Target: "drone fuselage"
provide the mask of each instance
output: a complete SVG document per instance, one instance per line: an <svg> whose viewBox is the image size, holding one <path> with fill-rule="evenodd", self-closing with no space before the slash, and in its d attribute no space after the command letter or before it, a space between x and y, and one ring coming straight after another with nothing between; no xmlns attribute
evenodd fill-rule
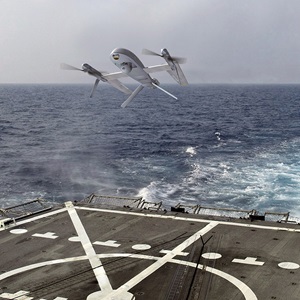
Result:
<svg viewBox="0 0 300 300"><path fill-rule="evenodd" d="M156 79L151 78L149 74L148 74L144 71L145 67L138 57L135 54L128 50L123 48L117 48L112 51L110 57L114 65L116 65L122 72L127 74L128 76L137 81L143 86L146 87L153 88L153 83L157 83Z"/></svg>

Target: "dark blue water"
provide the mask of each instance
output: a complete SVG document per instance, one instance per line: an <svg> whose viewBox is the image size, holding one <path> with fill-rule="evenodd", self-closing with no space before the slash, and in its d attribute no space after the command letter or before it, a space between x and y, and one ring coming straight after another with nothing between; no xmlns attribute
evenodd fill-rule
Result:
<svg viewBox="0 0 300 300"><path fill-rule="evenodd" d="M300 86L294 85L193 85L183 88L175 85L163 86L179 98L178 102L158 90L143 90L125 110L119 107L126 98L122 93L102 84L91 100L89 96L91 85L0 85L0 182L1 206L11 205L39 197L60 202L68 200L79 200L92 193L128 196L141 196L150 201L163 201L169 204L183 203L249 209L256 209L260 211L290 211L293 216L300 216Z"/></svg>

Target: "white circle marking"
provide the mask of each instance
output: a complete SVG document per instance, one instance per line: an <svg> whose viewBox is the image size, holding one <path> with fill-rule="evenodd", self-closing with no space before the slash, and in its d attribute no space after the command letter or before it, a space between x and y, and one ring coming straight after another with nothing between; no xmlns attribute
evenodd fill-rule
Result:
<svg viewBox="0 0 300 300"><path fill-rule="evenodd" d="M26 229L13 229L9 231L11 232L9 233L16 234L23 234L29 231Z"/></svg>
<svg viewBox="0 0 300 300"><path fill-rule="evenodd" d="M212 253L206 253L202 254L202 257L206 259L218 259L222 257L222 255L218 253L210 252Z"/></svg>
<svg viewBox="0 0 300 300"><path fill-rule="evenodd" d="M147 250L151 248L151 246L147 244L137 244L133 246L132 245L132 249L137 250Z"/></svg>
<svg viewBox="0 0 300 300"><path fill-rule="evenodd" d="M298 269L300 267L299 264L291 262L281 262L283 263L279 263L278 265L280 268L287 269Z"/></svg>

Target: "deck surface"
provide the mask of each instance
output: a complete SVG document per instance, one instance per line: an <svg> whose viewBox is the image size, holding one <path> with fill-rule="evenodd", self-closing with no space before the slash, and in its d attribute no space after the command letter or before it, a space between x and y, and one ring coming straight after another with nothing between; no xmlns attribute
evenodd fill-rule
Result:
<svg viewBox="0 0 300 300"><path fill-rule="evenodd" d="M69 201L63 206L46 213L20 221L16 225L0 232L0 299L41 300L145 299L195 299L199 300L210 299L240 299L253 300L257 299L300 300L300 251L300 226L290 224L211 217L180 213L162 212L154 212L126 208L112 209L82 205L75 206Z"/></svg>

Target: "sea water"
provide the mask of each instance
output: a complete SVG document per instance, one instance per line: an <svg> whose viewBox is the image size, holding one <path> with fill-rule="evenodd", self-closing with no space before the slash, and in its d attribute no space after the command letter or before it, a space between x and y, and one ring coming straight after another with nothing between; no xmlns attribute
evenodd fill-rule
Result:
<svg viewBox="0 0 300 300"><path fill-rule="evenodd" d="M182 204L244 209L254 209L261 211L289 212L294 216L300 216L300 85L191 85L183 88L172 84L161 86L177 96L178 101L157 90L144 89L124 110L120 106L127 96L109 86L100 85L93 98L89 98L91 86L87 85L0 85L0 206L5 207L41 197L53 201L80 200L92 193L123 196L140 196L149 201L162 201L169 205Z"/></svg>

